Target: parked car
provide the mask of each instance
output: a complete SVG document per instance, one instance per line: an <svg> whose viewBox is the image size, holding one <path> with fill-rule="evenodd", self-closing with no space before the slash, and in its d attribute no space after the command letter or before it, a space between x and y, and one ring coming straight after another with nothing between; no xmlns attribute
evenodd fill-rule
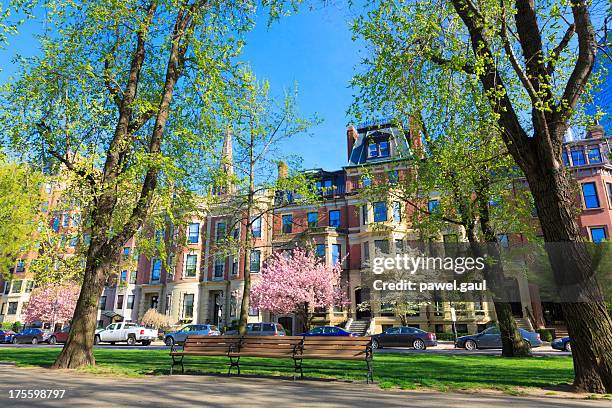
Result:
<svg viewBox="0 0 612 408"><path fill-rule="evenodd" d="M551 342L551 347L554 349L564 351L571 352L571 346L570 337L564 337L562 338L558 338Z"/></svg>
<svg viewBox="0 0 612 408"><path fill-rule="evenodd" d="M43 342L49 343L52 336L51 333L45 331L39 328L30 328L14 335L12 339L13 344L27 343L36 344Z"/></svg>
<svg viewBox="0 0 612 408"><path fill-rule="evenodd" d="M118 342L125 342L129 345L134 345L138 342L145 346L150 345L152 341L157 338L157 330L146 328L135 323L127 322L121 322L117 323L112 323L105 328L96 330L94 341L94 344L98 344L102 342L107 342L111 344L114 344Z"/></svg>
<svg viewBox="0 0 612 408"><path fill-rule="evenodd" d="M11 330L1 330L0 328L0 343L9 343L11 342L13 337L16 333Z"/></svg>
<svg viewBox="0 0 612 408"><path fill-rule="evenodd" d="M167 346L171 346L175 344L180 344L184 343L188 336L193 335L198 335L217 336L221 334L217 326L208 324L198 324L194 325L188 325L177 331L172 332L165 335L164 341Z"/></svg>
<svg viewBox="0 0 612 408"><path fill-rule="evenodd" d="M502 349L502 344L500 331L497 326L493 326L477 334L459 337L456 342L455 346L459 348L465 348L466 350L485 349ZM518 328L525 342L528 343L529 347L540 347L542 344L539 333L531 332Z"/></svg>
<svg viewBox="0 0 612 408"><path fill-rule="evenodd" d="M49 342L51 344L60 343L64 343L67 341L69 334L70 330L70 326L67 326L61 330L57 331L55 331L52 335L52 337Z"/></svg>
<svg viewBox="0 0 612 408"><path fill-rule="evenodd" d="M281 324L273 322L263 322L259 323L247 323L247 335L252 336L285 336L286 334L285 330ZM238 335L238 329L230 329L223 334L228 335Z"/></svg>
<svg viewBox="0 0 612 408"><path fill-rule="evenodd" d="M423 350L429 347L437 346L436 334L424 331L420 329L412 327L393 327L387 329L382 333L371 336L372 338L372 347L375 349L385 347L412 347L418 350Z"/></svg>
<svg viewBox="0 0 612 408"><path fill-rule="evenodd" d="M319 327L313 328L307 332L300 335L307 336L349 336L354 337L359 335L358 333L350 332L338 327L332 326L323 326Z"/></svg>

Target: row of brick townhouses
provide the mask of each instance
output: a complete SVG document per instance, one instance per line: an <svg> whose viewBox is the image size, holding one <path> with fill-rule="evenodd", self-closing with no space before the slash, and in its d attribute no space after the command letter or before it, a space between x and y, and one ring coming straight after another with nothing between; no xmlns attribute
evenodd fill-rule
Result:
<svg viewBox="0 0 612 408"><path fill-rule="evenodd" d="M417 132L408 132L407 138L394 126L372 125L347 129L347 165L338 171L310 170L306 173L314 179L322 200L312 205L289 204L264 214L252 224L253 249L248 260L253 281L257 281L263 263L273 250L280 250L305 241L314 241L316 252L330 264L342 259L343 275L351 305L320 312L314 323L347 324L357 330L378 332L389 326L400 324L400 320L376 296L363 281L367 261L379 251L386 253L401 252L408 243L419 239L409 222L411 208L391 200L365 202L358 192L369 177L402 178L408 171L404 160L421 143ZM239 295L244 275L243 256L228 255L217 248L219 237L226 235L235 217L231 205L218 204L205 209L202 216L193 219L177 232L185 235L186 244L175 250L173 266L166 269L161 259L135 255L137 245L130 239L119 256L114 276L101 296L98 319L100 327L116 319L138 321L150 307L166 314L177 324L211 322L225 327L238 318L240 303ZM610 137L605 137L600 127L595 127L585 139L567 141L564 147L564 160L580 184L582 212L579 218L585 236L594 241L608 238L612 229L612 165L610 161ZM12 281L6 282L0 300L0 320L7 322L22 320L22 312L28 300L32 279L24 260L15 269ZM562 320L555 305L540 304L536 290L520 280L517 285L521 300L513 309L520 323L530 326L524 312L527 307L543 325L547 319ZM406 318L411 325L437 332L451 332L450 303L441 301L421 306L420 310ZM484 299L456 305L458 332L472 332L482 328L495 317L492 304ZM302 326L292 315L272 316L262 311L250 310L250 321L277 321L294 333ZM69 211L55 212L51 219L57 229L69 232L77 215ZM434 239L442 242L462 239L462 231L451 227ZM223 150L225 171L231 172L231 135L227 135ZM256 197L260 207L271 206L278 197L274 192L264 192ZM59 192L50 191L48 203L44 205L46 211L53 212ZM220 194L230 202L233 193L230 187ZM245 236L245 228L237 228L233 233ZM67 255L74 243L67 239ZM367 308L358 307L364 302L368 304ZM281 178L285 169L279 169ZM428 204L435 205L435 198Z"/></svg>

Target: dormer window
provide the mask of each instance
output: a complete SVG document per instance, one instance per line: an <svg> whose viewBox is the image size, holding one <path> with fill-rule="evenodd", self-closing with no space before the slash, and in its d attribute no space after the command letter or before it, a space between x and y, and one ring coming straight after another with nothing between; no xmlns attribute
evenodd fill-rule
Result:
<svg viewBox="0 0 612 408"><path fill-rule="evenodd" d="M368 146L368 159L381 158L390 157L390 152L389 141L387 136L378 135L369 139Z"/></svg>

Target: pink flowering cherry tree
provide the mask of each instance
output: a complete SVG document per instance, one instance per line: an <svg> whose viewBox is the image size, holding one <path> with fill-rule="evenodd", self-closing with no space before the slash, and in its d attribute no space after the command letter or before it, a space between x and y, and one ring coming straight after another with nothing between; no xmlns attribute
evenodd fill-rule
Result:
<svg viewBox="0 0 612 408"><path fill-rule="evenodd" d="M251 291L250 299L252 307L276 314L295 313L304 324L306 331L310 328L314 314L316 308L328 308L348 304L347 296L341 286L341 268L340 263L330 266L310 251L298 247L289 253L274 253L267 261L261 272L260 279L256 282Z"/></svg>
<svg viewBox="0 0 612 408"><path fill-rule="evenodd" d="M71 283L66 283L62 284L54 284L38 287L33 290L26 308L24 321L28 324L35 322L48 322L53 325L57 322L67 322L71 320L74 312L79 295L80 289L79 285Z"/></svg>

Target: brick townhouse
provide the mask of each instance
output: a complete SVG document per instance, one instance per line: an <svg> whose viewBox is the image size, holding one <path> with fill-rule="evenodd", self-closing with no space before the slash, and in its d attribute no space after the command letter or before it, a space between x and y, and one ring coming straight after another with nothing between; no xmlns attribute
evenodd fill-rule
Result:
<svg viewBox="0 0 612 408"><path fill-rule="evenodd" d="M362 281L366 263L378 251L386 253L400 252L408 243L419 238L410 225L410 208L392 199L369 202L360 197L359 189L372 178L399 180L410 173L403 158L409 157L420 144L419 132L412 130L405 135L391 125L370 124L346 129L346 144L347 165L338 170L312 169L305 173L312 178L321 199L316 205L287 204L254 219L252 233L254 242L249 261L252 280L256 281L263 263L273 250L280 250L305 241L314 241L316 253L331 264L343 259L343 275L350 304L345 307L319 311L314 323L347 324L351 330L377 332L400 322L387 305L382 304ZM244 253L229 255L216 246L221 236L231 233L236 237L245 237L245 225L235 225L236 215L232 203L233 186L210 192L220 197L219 203L202 209L203 215L167 234L165 240L176 234L185 234L186 244L176 249L167 271L161 259L135 255L135 243L131 239L119 255L115 273L102 294L98 319L100 326L119 319L138 321L148 309L153 308L170 316L177 324L210 322L223 326L238 318L240 301L239 296L244 274ZM577 198L582 208L579 220L584 236L595 242L609 238L612 230L612 165L610 159L610 137L605 137L602 126L595 126L583 140L569 137L564 146L564 162L580 184L581 196ZM32 287L27 265L36 255L29 254L16 264L12 281L5 282L0 301L0 320L7 322L22 320L22 313ZM450 304L441 300L424 306L406 318L412 326L437 332L451 332ZM495 318L491 303L482 298L456 305L459 332L474 332ZM536 320L563 320L554 304L540 304L537 294L526 282L518 282L521 301L514 310L521 326L530 324L523 314L526 306L535 314ZM53 228L69 236L70 228L75 228L78 215L74 209L59 209L57 201L63 186L57 185L49 190L49 200L42 208L49 213ZM278 321L294 333L301 325L292 315L271 316L263 311L249 310L250 321ZM222 164L224 172L231 173L232 144L229 132L223 145ZM442 242L463 240L462 231L450 227L434 239ZM256 197L259 207L272 206L278 195L273 192L263 192ZM66 256L70 255L73 240L66 238ZM433 197L424 205L435 206L437 200ZM278 177L283 177L287 169L281 166Z"/></svg>

